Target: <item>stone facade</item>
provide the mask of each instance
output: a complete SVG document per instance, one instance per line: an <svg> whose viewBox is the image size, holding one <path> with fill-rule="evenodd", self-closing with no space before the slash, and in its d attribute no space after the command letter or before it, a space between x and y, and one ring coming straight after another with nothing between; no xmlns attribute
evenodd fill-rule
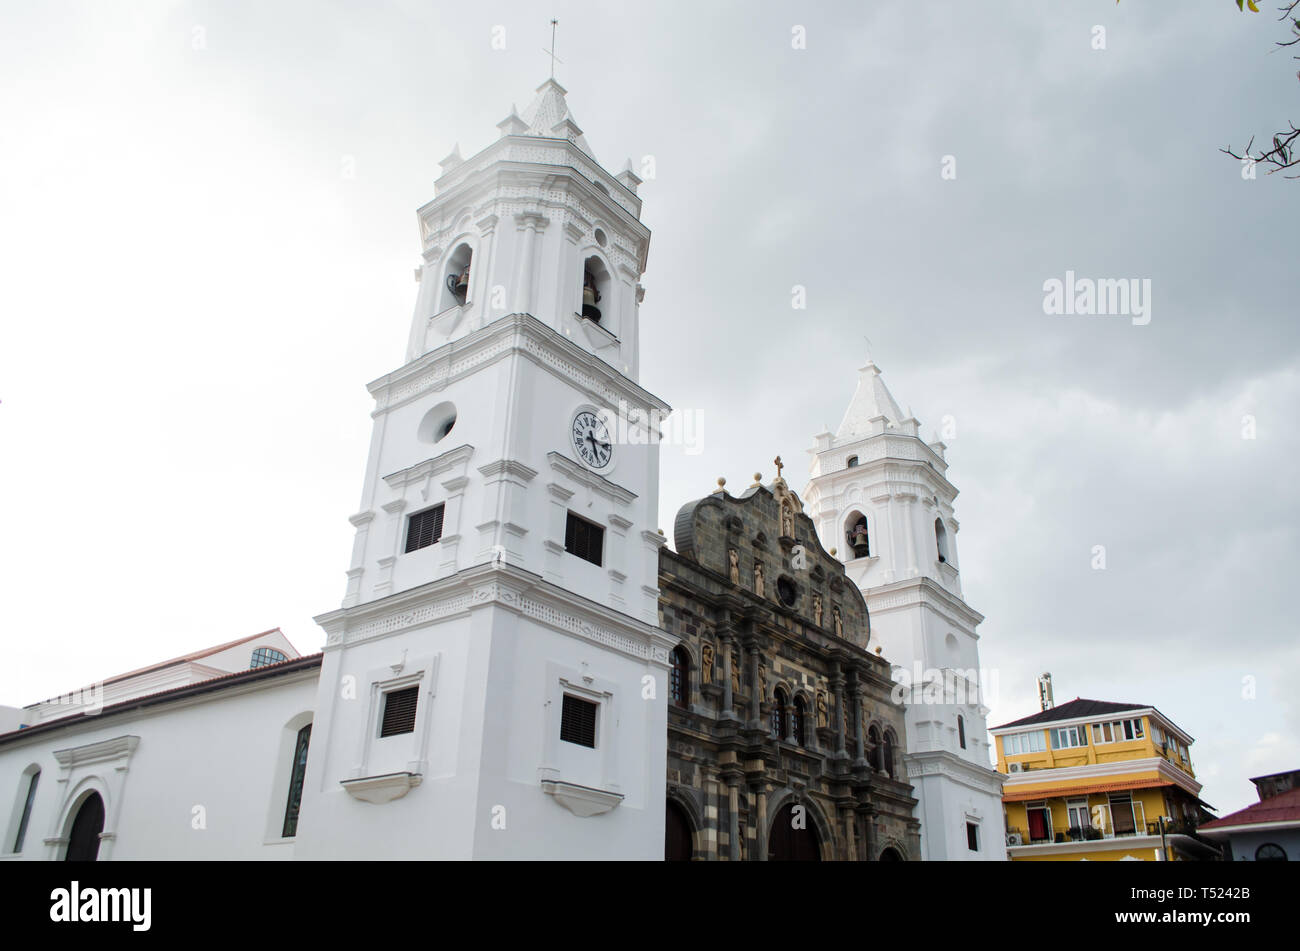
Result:
<svg viewBox="0 0 1300 951"><path fill-rule="evenodd" d="M920 827L902 760L905 743L903 709L891 701L890 663L868 648L871 628L864 599L837 559L823 550L798 498L779 476L770 486L756 484L738 497L721 490L681 508L674 529L677 551L660 550L660 623L667 634L681 639L668 719L668 856L710 860L809 858L836 860L919 859Z"/></svg>

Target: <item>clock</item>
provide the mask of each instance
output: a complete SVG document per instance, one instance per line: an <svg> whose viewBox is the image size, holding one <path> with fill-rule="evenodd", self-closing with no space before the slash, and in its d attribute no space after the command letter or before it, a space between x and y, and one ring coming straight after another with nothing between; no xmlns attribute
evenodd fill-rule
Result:
<svg viewBox="0 0 1300 951"><path fill-rule="evenodd" d="M571 440L578 457L591 469L604 469L609 467L612 462L612 441L607 427L597 414L589 410L582 410L575 415L571 427Z"/></svg>

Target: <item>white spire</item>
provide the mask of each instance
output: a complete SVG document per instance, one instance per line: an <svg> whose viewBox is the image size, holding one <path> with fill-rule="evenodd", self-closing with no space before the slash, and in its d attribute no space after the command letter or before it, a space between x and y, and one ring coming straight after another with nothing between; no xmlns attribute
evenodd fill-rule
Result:
<svg viewBox="0 0 1300 951"><path fill-rule="evenodd" d="M510 116L499 125L503 133L567 139L573 142L579 149L590 157L595 158L567 103L565 89L552 78L547 80L537 88L535 97L520 118L516 117L513 108Z"/></svg>
<svg viewBox="0 0 1300 951"><path fill-rule="evenodd" d="M905 417L883 381L878 367L869 361L859 371L859 380L853 397L836 434L838 439L842 439L869 434L872 430L871 420L882 416L897 426Z"/></svg>

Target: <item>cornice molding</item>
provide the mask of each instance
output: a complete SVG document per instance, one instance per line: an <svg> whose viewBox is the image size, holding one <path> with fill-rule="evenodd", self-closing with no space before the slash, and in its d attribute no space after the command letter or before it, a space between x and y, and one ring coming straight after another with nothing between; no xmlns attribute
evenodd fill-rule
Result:
<svg viewBox="0 0 1300 951"><path fill-rule="evenodd" d="M400 490L408 485L422 482L430 476L436 476L450 471L459 467L463 475L463 469L474 453L474 448L468 445L462 445L412 466L384 476L383 480L394 490Z"/></svg>
<svg viewBox="0 0 1300 951"><path fill-rule="evenodd" d="M929 577L920 576L904 580L862 589L869 609L873 616L894 610L920 605L928 606L940 613L957 626L968 626L970 634L984 620L984 616L969 606L960 598Z"/></svg>
<svg viewBox="0 0 1300 951"><path fill-rule="evenodd" d="M529 314L514 313L496 319L462 339L445 344L419 357L393 372L370 383L367 388L376 401L373 417L405 404L430 391L438 391L489 363L514 354L521 355L580 389L612 411L620 412L622 403L646 413L655 409L662 417L670 411L669 405L623 375L601 358L585 350Z"/></svg>
<svg viewBox="0 0 1300 951"><path fill-rule="evenodd" d="M118 737L82 746L53 751L52 755L65 771L79 766L122 758L129 758L139 744L141 738L136 735L124 735Z"/></svg>
<svg viewBox="0 0 1300 951"><path fill-rule="evenodd" d="M588 600L518 568L500 562L472 567L449 577L373 601L320 615L314 619L327 632L326 652L435 623L491 605L513 611L550 628L601 645L637 659L668 667L670 650L678 640L658 628L612 608Z"/></svg>
<svg viewBox="0 0 1300 951"><path fill-rule="evenodd" d="M1199 796L1202 785L1158 755L1137 759L1064 767L1049 767L1006 775L1004 782L1004 792L1010 794L1026 786L1075 781L1088 781L1095 782L1106 777L1124 776L1129 774L1156 771L1158 775L1194 795ZM1056 795L1056 790L1043 790L1045 795Z"/></svg>
<svg viewBox="0 0 1300 951"><path fill-rule="evenodd" d="M560 453L552 451L547 453L547 458L552 468L566 476L573 481L618 504L627 506L638 497L634 492L584 467Z"/></svg>

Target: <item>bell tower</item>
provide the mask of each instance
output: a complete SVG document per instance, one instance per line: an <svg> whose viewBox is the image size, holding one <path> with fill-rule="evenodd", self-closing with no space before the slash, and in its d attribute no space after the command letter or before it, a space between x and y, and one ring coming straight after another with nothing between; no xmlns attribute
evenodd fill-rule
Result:
<svg viewBox="0 0 1300 951"><path fill-rule="evenodd" d="M963 600L954 503L958 491L948 480L944 443L923 441L917 420L901 410L872 362L860 368L855 391L837 432L816 435L804 500L826 549L835 549L867 601L874 638L894 670L906 708L907 768L919 802L923 857L928 860L1005 859L1000 775L992 768L976 628L984 618Z"/></svg>
<svg viewBox="0 0 1300 951"><path fill-rule="evenodd" d="M417 211L423 264L404 364L371 383L373 429L342 607L317 618L327 636L295 853L303 858L661 858L663 854L668 657L674 642L658 629L658 423L669 407L637 384L640 287L649 241L631 167L613 176L597 163L558 83L549 78L521 116L512 107L495 142L466 160L456 150L442 162L434 198Z"/></svg>
<svg viewBox="0 0 1300 951"><path fill-rule="evenodd" d="M567 103L565 88L548 78L521 117L514 108L498 125L500 139L467 161L456 150L441 162L442 174L435 184L435 198L417 211L424 261L407 354L409 361L464 336L509 313L528 313L634 381L638 375L638 315L650 233L640 221L639 180L628 163L614 176L599 166Z"/></svg>

